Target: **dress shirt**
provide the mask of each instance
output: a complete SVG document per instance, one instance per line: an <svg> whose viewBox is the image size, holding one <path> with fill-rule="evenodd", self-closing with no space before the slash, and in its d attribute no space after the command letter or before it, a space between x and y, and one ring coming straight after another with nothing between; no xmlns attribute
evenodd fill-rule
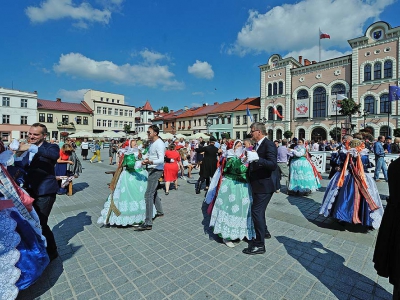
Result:
<svg viewBox="0 0 400 300"><path fill-rule="evenodd" d="M255 144L253 148L253 150L257 150L258 148L266 137L265 136L257 142Z"/></svg>
<svg viewBox="0 0 400 300"><path fill-rule="evenodd" d="M152 165L148 165L148 168L152 169L153 168L158 170L162 170L164 169L164 165L165 147L164 143L159 137L155 142L151 143L147 156L148 159L154 163Z"/></svg>

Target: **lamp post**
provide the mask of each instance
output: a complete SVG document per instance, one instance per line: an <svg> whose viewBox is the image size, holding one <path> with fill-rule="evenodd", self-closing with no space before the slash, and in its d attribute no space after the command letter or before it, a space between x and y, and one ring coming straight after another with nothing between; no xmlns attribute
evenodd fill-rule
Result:
<svg viewBox="0 0 400 300"><path fill-rule="evenodd" d="M364 109L363 112L362 116L364 120L364 129L366 129L366 118L369 114L369 111Z"/></svg>

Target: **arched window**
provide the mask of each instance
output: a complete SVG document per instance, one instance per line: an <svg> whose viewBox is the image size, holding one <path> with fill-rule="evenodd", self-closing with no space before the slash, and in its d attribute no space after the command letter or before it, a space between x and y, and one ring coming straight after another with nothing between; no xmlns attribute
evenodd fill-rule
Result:
<svg viewBox="0 0 400 300"><path fill-rule="evenodd" d="M298 138L300 139L301 138L305 139L305 130L303 129L299 129L298 134Z"/></svg>
<svg viewBox="0 0 400 300"><path fill-rule="evenodd" d="M277 109L280 115L283 116L283 110L282 106L277 106ZM280 118L277 114L277 120L282 120L282 118Z"/></svg>
<svg viewBox="0 0 400 300"><path fill-rule="evenodd" d="M322 87L318 87L314 90L313 95L313 117L325 117L326 115L326 92L325 88Z"/></svg>
<svg viewBox="0 0 400 300"><path fill-rule="evenodd" d="M279 83L279 87L278 94L281 94L279 95L283 94L283 83L281 80Z"/></svg>
<svg viewBox="0 0 400 300"><path fill-rule="evenodd" d="M272 141L273 141L273 131L274 130L270 129L268 131L268 139Z"/></svg>
<svg viewBox="0 0 400 300"><path fill-rule="evenodd" d="M391 101L390 103L388 94L384 94L380 96L380 113L391 113Z"/></svg>
<svg viewBox="0 0 400 300"><path fill-rule="evenodd" d="M384 63L384 78L392 78L392 61L390 60L386 60Z"/></svg>
<svg viewBox="0 0 400 300"><path fill-rule="evenodd" d="M268 96L271 96L272 94L272 85L270 82L268 85Z"/></svg>
<svg viewBox="0 0 400 300"><path fill-rule="evenodd" d="M364 67L364 81L370 81L371 79L371 64L366 64Z"/></svg>
<svg viewBox="0 0 400 300"><path fill-rule="evenodd" d="M382 63L380 62L376 62L374 65L374 80L377 79L381 79Z"/></svg>
<svg viewBox="0 0 400 300"><path fill-rule="evenodd" d="M275 83L277 82L273 83L273 95L276 95L277 93L277 83Z"/></svg>
<svg viewBox="0 0 400 300"><path fill-rule="evenodd" d="M383 126L380 128L379 135L384 136L386 137L391 135L390 132L390 126L388 129L388 126Z"/></svg>
<svg viewBox="0 0 400 300"><path fill-rule="evenodd" d="M332 88L331 91L331 95L343 94L344 95L346 94L346 90L344 84L340 83L337 83L339 84L335 84Z"/></svg>
<svg viewBox="0 0 400 300"><path fill-rule="evenodd" d="M366 96L364 100L364 108L367 112L368 110L370 114L375 114L375 98L372 96Z"/></svg>
<svg viewBox="0 0 400 300"><path fill-rule="evenodd" d="M274 120L274 116L273 107L269 107L268 110L268 120Z"/></svg>
<svg viewBox="0 0 400 300"><path fill-rule="evenodd" d="M309 98L309 95L307 90L303 89L299 91L298 91L297 95L297 99L305 99Z"/></svg>
<svg viewBox="0 0 400 300"><path fill-rule="evenodd" d="M281 129L277 129L276 134L276 139L279 139L277 140L282 139L282 130Z"/></svg>

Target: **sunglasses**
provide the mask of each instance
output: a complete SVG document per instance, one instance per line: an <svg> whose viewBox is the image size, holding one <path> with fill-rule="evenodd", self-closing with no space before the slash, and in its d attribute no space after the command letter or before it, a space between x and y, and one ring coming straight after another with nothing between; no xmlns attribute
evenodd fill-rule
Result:
<svg viewBox="0 0 400 300"><path fill-rule="evenodd" d="M260 130L251 130L250 133L252 133Z"/></svg>
<svg viewBox="0 0 400 300"><path fill-rule="evenodd" d="M151 134L151 131L147 131L147 134Z"/></svg>

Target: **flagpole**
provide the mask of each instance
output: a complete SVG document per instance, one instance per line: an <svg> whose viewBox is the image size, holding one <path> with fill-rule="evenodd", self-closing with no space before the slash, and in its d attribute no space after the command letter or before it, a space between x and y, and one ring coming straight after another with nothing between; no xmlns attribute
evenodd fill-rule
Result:
<svg viewBox="0 0 400 300"><path fill-rule="evenodd" d="M319 27L318 38L319 36L319 63L321 60L321 39L320 32L321 32Z"/></svg>
<svg viewBox="0 0 400 300"><path fill-rule="evenodd" d="M389 125L390 119L391 103L391 100L390 102L388 97L388 124L387 122L388 130L388 136L390 136L390 129ZM389 90L389 95L390 93L390 82L388 86Z"/></svg>
<svg viewBox="0 0 400 300"><path fill-rule="evenodd" d="M337 137L338 117L338 111L337 94L336 96L336 101L335 110L336 112L335 117L336 121L335 134L335 141L337 144L338 140Z"/></svg>

